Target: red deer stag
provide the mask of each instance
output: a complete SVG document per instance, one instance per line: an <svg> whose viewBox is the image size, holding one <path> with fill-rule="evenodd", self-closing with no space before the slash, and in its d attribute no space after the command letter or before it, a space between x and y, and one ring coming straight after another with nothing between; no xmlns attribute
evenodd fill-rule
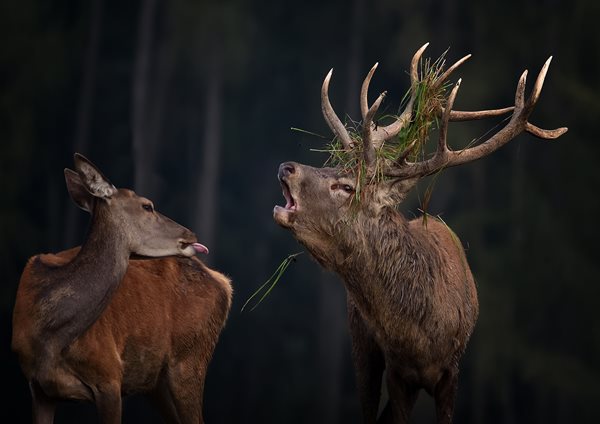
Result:
<svg viewBox="0 0 600 424"><path fill-rule="evenodd" d="M115 188L91 162L76 153L74 171L65 168L66 184L71 197L79 207L91 213L91 226L83 246L54 254L32 256L24 269L18 289L14 311L12 348L16 353L29 384L33 400L33 422L53 423L56 403L62 399L95 402L101 423L119 423L121 419L121 396L133 393L146 393L157 403L165 419L174 423L202 423L202 396L207 366L229 311L231 300L231 287L228 278L208 268L194 256L198 252L208 252L192 232L155 211L151 202L129 190ZM170 258L129 260L132 254L148 258L178 255Z"/></svg>
<svg viewBox="0 0 600 424"><path fill-rule="evenodd" d="M426 43L413 57L410 70L411 93L404 111L388 126L374 124L374 117L384 97L384 92L370 106L367 97L369 84L377 65L372 68L364 80L360 95L362 129L359 135L349 131L334 112L328 97L328 88L332 71L325 77L321 91L323 115L339 146L337 154L345 155L345 162L334 167L316 168L292 162L281 163L278 175L286 202L284 207L276 206L273 211L275 222L292 232L322 266L339 274L344 282L347 293L348 313L358 390L365 423L376 423L383 373L385 369L389 400L382 410L378 422L406 423L421 388L435 398L437 423L451 423L459 369L459 362L478 317L478 302L475 284L460 242L445 224L434 218L408 220L395 209L420 178L434 174L445 168L470 162L490 154L524 131L544 139L555 139L568 129L543 130L527 121L538 99L550 60L543 66L529 98L525 99L526 71L522 75L517 86L514 107L494 110L464 112L451 110L461 80L445 95L445 80L469 55L443 72L440 66L434 74L417 71ZM451 150L446 143L448 121L462 121L501 115L512 111L512 117L502 129L482 143L459 150ZM421 113L428 108L431 112L429 122L439 119L439 139L436 152L428 156L423 153L424 138L419 131L410 131ZM429 97L423 94L426 89L433 90Z"/></svg>

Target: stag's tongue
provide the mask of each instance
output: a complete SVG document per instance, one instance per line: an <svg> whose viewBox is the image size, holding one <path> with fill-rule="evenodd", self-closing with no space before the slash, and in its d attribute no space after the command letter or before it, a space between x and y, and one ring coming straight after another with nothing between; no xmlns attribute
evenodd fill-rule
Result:
<svg viewBox="0 0 600 424"><path fill-rule="evenodd" d="M205 246L199 243L193 243L191 246L194 248L197 253L201 253L208 254L209 252L208 248Z"/></svg>

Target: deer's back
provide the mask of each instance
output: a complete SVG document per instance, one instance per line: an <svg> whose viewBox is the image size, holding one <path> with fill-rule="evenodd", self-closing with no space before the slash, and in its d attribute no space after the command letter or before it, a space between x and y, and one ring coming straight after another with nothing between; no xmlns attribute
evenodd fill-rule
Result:
<svg viewBox="0 0 600 424"><path fill-rule="evenodd" d="M56 364L61 371L57 378L68 383L72 377L64 378L69 373L88 386L117 380L121 382L123 393L147 391L154 387L160 375L167 367L176 365L178 361L193 354L207 364L227 317L231 302L232 289L228 278L221 274L208 268L197 258L170 258L143 260L131 260L126 274L107 307L95 323L70 346L61 358L61 364ZM59 267L70 261L77 254L79 247L52 255L41 255L40 259L47 264ZM19 291L28 292L27 287L20 287ZM36 355L35 348L30 353ZM22 297L31 298L30 294Z"/></svg>

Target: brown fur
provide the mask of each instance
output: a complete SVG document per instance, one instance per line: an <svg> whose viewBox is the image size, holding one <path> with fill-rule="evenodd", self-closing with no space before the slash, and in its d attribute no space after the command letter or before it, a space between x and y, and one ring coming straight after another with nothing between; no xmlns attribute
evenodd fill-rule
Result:
<svg viewBox="0 0 600 424"><path fill-rule="evenodd" d="M232 290L229 279L207 267L195 257L143 260L131 260L125 276L102 314L88 330L63 351L61 357L52 364L52 373L37 382L49 398L82 400L94 402L105 392L118 390L118 394L149 393L159 404L168 422L201 422L203 388L208 364L230 309ZM40 255L30 259L24 270L17 295L14 317L13 349L18 352L27 380L36 380L36 370L40 368L39 360L43 358L37 345L36 298L36 279L31 277L33 264L38 260L48 267L60 267L71 261L79 251L79 247L55 254Z"/></svg>
<svg viewBox="0 0 600 424"><path fill-rule="evenodd" d="M14 306L12 348L17 353L23 371L30 385L34 423L53 423L56 402L63 399L89 401L96 405L100 422L116 424L121 423L122 395L139 392L153 396L167 421L174 423L202 423L202 399L207 366L230 309L232 291L229 280L218 272L209 269L195 257L196 252L205 250L191 231L155 211L150 201L126 189L116 189L86 157L75 154L75 171L64 169L67 188L76 205L91 213L91 225L83 246L56 254L38 255L29 260L22 274ZM132 254L164 259L130 260Z"/></svg>
<svg viewBox="0 0 600 424"><path fill-rule="evenodd" d="M290 208L275 207L274 218L279 224L291 230L295 236L323 266L342 276L347 291L349 320L358 388L366 424L377 421L382 376L385 369L390 399L377 422L403 423L407 421L420 389L424 389L435 398L438 423L451 423L458 373L458 364L478 317L478 304L475 284L460 242L445 224L432 217L407 220L393 207L389 205L390 199L404 197L413 184L390 181L364 187L360 203L353 196L354 176L334 168L315 168L295 163L281 164L279 175Z"/></svg>

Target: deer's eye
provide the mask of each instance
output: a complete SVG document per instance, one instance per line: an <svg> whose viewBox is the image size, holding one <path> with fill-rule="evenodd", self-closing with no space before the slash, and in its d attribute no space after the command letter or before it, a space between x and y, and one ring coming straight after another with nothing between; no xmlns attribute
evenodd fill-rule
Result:
<svg viewBox="0 0 600 424"><path fill-rule="evenodd" d="M149 212L153 212L153 210L154 210L152 205L150 204L143 204L142 207L145 211Z"/></svg>
<svg viewBox="0 0 600 424"><path fill-rule="evenodd" d="M331 186L332 191L333 190L343 190L348 193L353 193L354 191L353 187L347 184L338 184L336 183Z"/></svg>

